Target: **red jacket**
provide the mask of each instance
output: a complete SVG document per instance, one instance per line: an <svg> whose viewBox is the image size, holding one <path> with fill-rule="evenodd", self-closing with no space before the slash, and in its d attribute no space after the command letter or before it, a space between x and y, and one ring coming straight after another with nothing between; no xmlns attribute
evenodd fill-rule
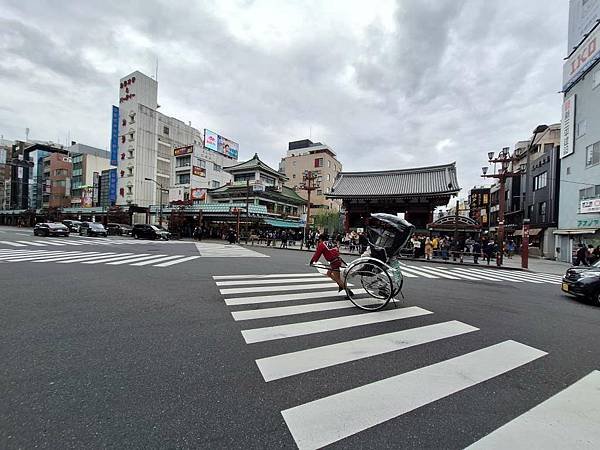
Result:
<svg viewBox="0 0 600 450"><path fill-rule="evenodd" d="M320 242L316 249L315 253L311 259L311 264L312 264L318 261L322 254L329 263L339 257L339 251L337 247L329 248L325 242Z"/></svg>

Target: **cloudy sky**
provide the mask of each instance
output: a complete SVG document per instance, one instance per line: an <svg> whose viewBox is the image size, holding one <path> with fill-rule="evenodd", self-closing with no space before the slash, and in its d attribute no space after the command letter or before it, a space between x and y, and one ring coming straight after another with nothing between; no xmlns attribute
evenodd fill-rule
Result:
<svg viewBox="0 0 600 450"><path fill-rule="evenodd" d="M0 134L9 139L23 139L27 126L33 139L67 142L67 138L103 148L109 145L111 104L118 104L118 79L137 69L151 76L159 59L159 101L162 111L201 128L210 128L240 143L240 159L257 153L275 167L290 141L310 137L333 146L346 171L403 168L456 161L463 192L482 181L479 175L487 153L526 138L537 124L559 122L561 107L561 69L567 46L568 0L338 0L92 1L0 1Z"/></svg>

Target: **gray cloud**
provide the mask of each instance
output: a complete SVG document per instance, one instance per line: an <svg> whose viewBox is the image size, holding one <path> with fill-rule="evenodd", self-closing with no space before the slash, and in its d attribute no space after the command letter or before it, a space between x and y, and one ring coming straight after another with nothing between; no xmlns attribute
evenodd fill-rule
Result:
<svg viewBox="0 0 600 450"><path fill-rule="evenodd" d="M24 127L29 126L35 139L65 139L69 131L76 140L105 148L109 142L111 104L116 103L118 78L136 69L152 75L156 57L159 61L159 101L164 112L200 127L212 128L240 142L242 158L257 152L275 167L290 140L311 136L334 147L346 170L384 169L457 161L461 183L465 190L476 183L487 151L511 145L523 138L539 123L560 120L560 75L566 44L567 6L559 1L551 7L539 0L529 2L435 1L398 1L391 26L375 19L359 33L317 2L306 1L306 12L293 20L300 25L285 32L269 28L258 38L245 29L231 30L236 15L246 12L262 2L240 2L233 16L224 16L218 2L25 2L0 0L0 56L5 63L0 70L0 133L9 138L22 138ZM257 22L278 19L257 16Z"/></svg>

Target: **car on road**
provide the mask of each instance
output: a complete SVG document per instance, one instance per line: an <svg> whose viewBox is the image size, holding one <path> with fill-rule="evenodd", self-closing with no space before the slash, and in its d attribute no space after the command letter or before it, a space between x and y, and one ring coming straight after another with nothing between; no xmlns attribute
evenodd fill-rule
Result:
<svg viewBox="0 0 600 450"><path fill-rule="evenodd" d="M593 301L594 304L600 306L600 260L595 262L592 266L584 267L577 266L568 269L562 281L561 288L562 291L577 297L587 298Z"/></svg>
<svg viewBox="0 0 600 450"><path fill-rule="evenodd" d="M73 220L63 220L62 223L63 224L68 227L71 232L78 232L79 230L79 228L82 222L81 221Z"/></svg>
<svg viewBox="0 0 600 450"><path fill-rule="evenodd" d="M160 239L169 240L171 236L171 233L159 227L154 225L142 224L134 224L132 231L132 235L134 239L139 239L139 238L155 240L156 239Z"/></svg>
<svg viewBox="0 0 600 450"><path fill-rule="evenodd" d="M34 236L69 236L70 231L68 227L61 223L47 222L49 223L39 223L34 226L33 232Z"/></svg>
<svg viewBox="0 0 600 450"><path fill-rule="evenodd" d="M122 236L127 235L131 235L132 228L128 225L113 223L108 223L106 227L107 231L109 235L118 235Z"/></svg>
<svg viewBox="0 0 600 450"><path fill-rule="evenodd" d="M80 236L98 236L107 237L108 233L104 226L100 223L92 222L82 222L80 226L79 233Z"/></svg>

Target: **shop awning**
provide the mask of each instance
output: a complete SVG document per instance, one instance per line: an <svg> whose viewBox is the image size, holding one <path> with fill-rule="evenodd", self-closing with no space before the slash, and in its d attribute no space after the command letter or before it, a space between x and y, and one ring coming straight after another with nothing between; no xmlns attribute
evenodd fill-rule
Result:
<svg viewBox="0 0 600 450"><path fill-rule="evenodd" d="M536 236L542 232L542 229L540 228L532 228L530 229L529 230L529 236Z"/></svg>
<svg viewBox="0 0 600 450"><path fill-rule="evenodd" d="M515 231L513 235L514 236L522 236L522 229L519 229Z"/></svg>
<svg viewBox="0 0 600 450"><path fill-rule="evenodd" d="M300 222L288 221L280 219L265 218L264 220L265 224L280 228L302 228L304 227L304 223Z"/></svg>
<svg viewBox="0 0 600 450"><path fill-rule="evenodd" d="M597 231L599 230L596 229L561 229L554 231L553 234L558 235L578 235L589 234L593 234Z"/></svg>

